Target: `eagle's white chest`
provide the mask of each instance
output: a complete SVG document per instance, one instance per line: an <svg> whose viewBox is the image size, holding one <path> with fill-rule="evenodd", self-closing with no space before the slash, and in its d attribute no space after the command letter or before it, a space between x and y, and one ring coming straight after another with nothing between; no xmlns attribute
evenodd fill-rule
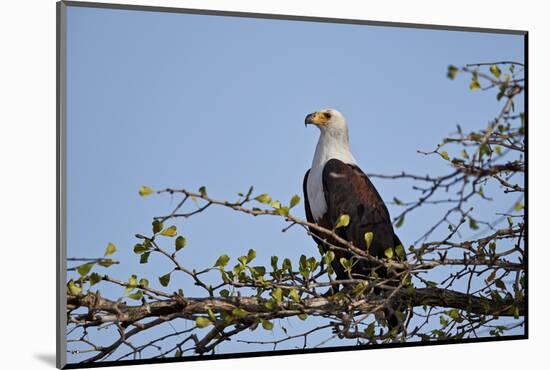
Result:
<svg viewBox="0 0 550 370"><path fill-rule="evenodd" d="M323 132L320 137L316 148L312 166L309 173L306 186L309 205L312 216L315 221L319 221L327 211L327 206L323 184L323 170L326 163L331 159L338 159L348 164L356 164L356 160L351 153L347 136L347 131L344 136L327 134Z"/></svg>
<svg viewBox="0 0 550 370"><path fill-rule="evenodd" d="M317 222L325 214L327 210L327 206L325 198L322 180L322 173L324 165L320 167L312 167L309 173L306 186L307 186L307 192L310 209L313 219Z"/></svg>

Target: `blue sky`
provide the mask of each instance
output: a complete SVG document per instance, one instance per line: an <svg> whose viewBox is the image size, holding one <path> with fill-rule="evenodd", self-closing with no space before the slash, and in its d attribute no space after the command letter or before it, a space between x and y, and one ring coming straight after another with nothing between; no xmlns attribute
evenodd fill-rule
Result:
<svg viewBox="0 0 550 370"><path fill-rule="evenodd" d="M124 263L110 268L109 274L125 280L132 272L147 278L154 284L155 277L169 271L165 260L153 257L148 265L140 265L132 250L135 233L149 233L151 217L167 214L178 201L167 196L140 198L136 191L143 183L153 188L178 187L197 189L204 184L212 197L232 199L253 184L258 193L267 192L286 203L295 192L301 195L303 174L310 166L319 132L313 127L304 128L304 115L329 106L338 109L348 118L352 151L365 172L392 174L404 171L421 174L439 174L450 170L442 160L417 154L417 149L430 150L459 123L465 131L482 128L500 109L493 93L469 92L465 77L452 82L445 77L447 65L504 60L523 61L523 36L272 20L68 7L68 257L100 257L108 241L115 243L119 249L115 257ZM269 264L271 254L296 260L301 254L318 255L312 240L296 227L282 234L282 220L243 217L227 210L212 208L208 212L176 224L190 244L181 254L184 264L198 269L212 265L220 253L236 257L255 247L258 253L257 262ZM435 206L417 211L397 233L408 246L441 214ZM384 199L412 200L414 196L409 183L373 180ZM495 191L495 206L475 210L481 219L509 207ZM187 281L172 279L170 290L182 286L188 296L199 292ZM221 349L227 352L269 348L229 343ZM102 294L121 295L121 289L104 288ZM302 203L293 213L303 218ZM390 205L392 216L400 210Z"/></svg>

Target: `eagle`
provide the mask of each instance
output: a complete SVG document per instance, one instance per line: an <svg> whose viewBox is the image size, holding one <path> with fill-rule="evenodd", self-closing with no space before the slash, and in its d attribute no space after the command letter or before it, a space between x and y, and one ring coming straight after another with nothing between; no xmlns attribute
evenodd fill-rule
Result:
<svg viewBox="0 0 550 370"><path fill-rule="evenodd" d="M362 171L350 150L348 128L345 117L335 109L324 109L307 115L305 119L305 126L313 125L320 129L320 136L316 148L311 168L305 173L303 184L305 211L307 221L318 225L326 229L335 231L337 235L361 249L378 258L386 258L388 248L392 249L392 258L399 259L404 258L404 251L400 240L394 231L389 212L383 200L367 175ZM359 259L352 265L351 274L353 278L362 279L368 277L391 278L390 273L379 264ZM352 253L346 250L336 249L334 258L331 264L338 280L346 280L350 277L340 262L341 258L351 259ZM326 243L345 248L327 234L311 228L312 236L324 253L327 248ZM335 228L342 215L349 215L349 224L345 227ZM370 245L367 249L366 233L370 233Z"/></svg>

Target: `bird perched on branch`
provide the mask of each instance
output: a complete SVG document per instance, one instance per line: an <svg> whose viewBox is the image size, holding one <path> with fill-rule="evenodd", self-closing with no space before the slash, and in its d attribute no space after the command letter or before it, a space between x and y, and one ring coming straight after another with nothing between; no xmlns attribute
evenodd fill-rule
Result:
<svg viewBox="0 0 550 370"><path fill-rule="evenodd" d="M326 109L306 115L305 125L313 125L319 128L320 134L311 167L304 176L303 185L305 209L307 220L327 229L335 231L337 235L361 249L378 258L387 258L389 254L394 259L404 258L403 246L394 231L388 210L376 189L368 177L359 167L350 149L347 121L341 113L333 109ZM352 261L351 276L359 279L370 277L388 278L390 274L384 267L364 260ZM338 279L350 279L341 262L342 257L348 260L354 255L350 252L334 249L335 257L331 264ZM342 247L334 238L312 229L311 231L320 247L326 252L328 245Z"/></svg>

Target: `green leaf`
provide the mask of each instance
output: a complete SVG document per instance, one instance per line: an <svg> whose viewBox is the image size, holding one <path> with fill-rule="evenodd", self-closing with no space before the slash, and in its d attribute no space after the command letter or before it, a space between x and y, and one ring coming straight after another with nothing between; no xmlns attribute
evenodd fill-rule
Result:
<svg viewBox="0 0 550 370"><path fill-rule="evenodd" d="M176 226L173 225L169 227L160 232L160 236L161 235L169 237L173 237L177 235L177 230Z"/></svg>
<svg viewBox="0 0 550 370"><path fill-rule="evenodd" d="M109 267L113 264L114 264L114 261L111 259L104 259L106 258L99 260L98 263L100 266L108 268Z"/></svg>
<svg viewBox="0 0 550 370"><path fill-rule="evenodd" d="M289 295L292 300L298 303L300 300L300 298L298 292L294 288L289 291Z"/></svg>
<svg viewBox="0 0 550 370"><path fill-rule="evenodd" d="M138 277L134 274L129 277L126 289L125 289L127 292L132 290L132 289L136 288L138 284L137 278Z"/></svg>
<svg viewBox="0 0 550 370"><path fill-rule="evenodd" d="M152 224L153 228L153 233L155 233L155 234L159 232L163 229L163 224L162 222L158 220L154 220Z"/></svg>
<svg viewBox="0 0 550 370"><path fill-rule="evenodd" d="M276 200L276 201L271 202L271 207L275 209L277 209L281 208L281 204L280 201Z"/></svg>
<svg viewBox="0 0 550 370"><path fill-rule="evenodd" d="M340 263L344 268L347 272L351 271L351 262L347 259L345 257L341 257L339 261L340 261Z"/></svg>
<svg viewBox="0 0 550 370"><path fill-rule="evenodd" d="M350 222L350 216L346 214L343 214L339 216L337 220L336 225L334 228L337 229L339 228L348 226Z"/></svg>
<svg viewBox="0 0 550 370"><path fill-rule="evenodd" d="M207 312L209 317L212 322L215 322L216 321L216 317L213 311L211 310L213 309L208 308Z"/></svg>
<svg viewBox="0 0 550 370"><path fill-rule="evenodd" d="M249 249L249 250L246 257L247 263L251 262L256 256L256 251L253 249Z"/></svg>
<svg viewBox="0 0 550 370"><path fill-rule="evenodd" d="M392 259L394 254L393 248L391 247L389 248L388 248L384 251L384 255L389 259Z"/></svg>
<svg viewBox="0 0 550 370"><path fill-rule="evenodd" d="M496 279L495 281L495 285L498 286L496 287L504 290L506 289L504 282L500 279Z"/></svg>
<svg viewBox="0 0 550 370"><path fill-rule="evenodd" d="M313 272L317 267L319 263L318 262L314 257L311 257L307 259L307 268L311 271Z"/></svg>
<svg viewBox="0 0 550 370"><path fill-rule="evenodd" d="M113 243L109 242L107 246L105 251L104 256L108 256L113 254L115 253L117 249L116 247Z"/></svg>
<svg viewBox="0 0 550 370"><path fill-rule="evenodd" d="M152 194L154 191L150 187L146 186L141 186L138 192L140 196L146 196Z"/></svg>
<svg viewBox="0 0 550 370"><path fill-rule="evenodd" d="M366 327L364 331L365 333L368 337L373 337L375 332L375 325L374 323L370 323L367 328Z"/></svg>
<svg viewBox="0 0 550 370"><path fill-rule="evenodd" d="M205 186L201 186L199 189L199 192L202 197L207 197L207 193L206 188Z"/></svg>
<svg viewBox="0 0 550 370"><path fill-rule="evenodd" d="M273 323L269 321L264 319L260 319L263 329L268 330L272 330L274 325L273 324Z"/></svg>
<svg viewBox="0 0 550 370"><path fill-rule="evenodd" d="M524 205L520 202L517 202L514 207L514 210L520 212L518 211L522 211L524 209Z"/></svg>
<svg viewBox="0 0 550 370"><path fill-rule="evenodd" d="M265 305L266 308L270 310L274 310L276 306L276 302L275 300L271 298L272 299L267 300L264 305Z"/></svg>
<svg viewBox="0 0 550 370"><path fill-rule="evenodd" d="M231 314L225 311L221 311L220 314L220 316L224 323L227 325L231 324L234 318Z"/></svg>
<svg viewBox="0 0 550 370"><path fill-rule="evenodd" d="M140 258L140 264L146 264L148 262L148 258L149 258L151 252L146 252L142 254Z"/></svg>
<svg viewBox="0 0 550 370"><path fill-rule="evenodd" d="M96 284L97 283L102 280L102 276L97 273L93 272L95 273L90 274L89 280L90 286L90 287Z"/></svg>
<svg viewBox="0 0 550 370"><path fill-rule="evenodd" d="M146 288L149 286L149 281L147 279L143 278L139 280L139 285Z"/></svg>
<svg viewBox="0 0 550 370"><path fill-rule="evenodd" d="M297 205L300 201L300 198L296 193L292 198L290 202L290 208L292 208Z"/></svg>
<svg viewBox="0 0 550 370"><path fill-rule="evenodd" d="M447 77L452 80L455 79L456 76L459 70L456 66L452 65L449 65L448 68L447 73Z"/></svg>
<svg viewBox="0 0 550 370"><path fill-rule="evenodd" d="M178 349L175 353L174 356L176 358L182 357L182 351Z"/></svg>
<svg viewBox="0 0 550 370"><path fill-rule="evenodd" d="M230 292L228 291L230 290L224 289L220 291L220 296L226 298L228 297Z"/></svg>
<svg viewBox="0 0 550 370"><path fill-rule="evenodd" d="M404 248L402 244L399 244L399 245L395 247L395 251L399 259L404 260L405 258L405 252Z"/></svg>
<svg viewBox="0 0 550 370"><path fill-rule="evenodd" d="M393 200L395 204L400 206L405 204L402 202L404 201L402 201L399 199L395 197L394 196Z"/></svg>
<svg viewBox="0 0 550 370"><path fill-rule="evenodd" d="M161 285L165 287L168 286L168 285L170 281L170 273L168 273L164 275L160 277L159 276L159 281Z"/></svg>
<svg viewBox="0 0 550 370"><path fill-rule="evenodd" d="M364 283L360 283L356 284L352 291L352 293L355 297L356 296L363 293L368 286L368 282L365 281Z"/></svg>
<svg viewBox="0 0 550 370"><path fill-rule="evenodd" d="M469 86L470 90L474 91L480 89L481 87L478 80L473 78Z"/></svg>
<svg viewBox="0 0 550 370"><path fill-rule="evenodd" d="M486 282L489 283L495 279L496 275L496 270L493 270L491 274L487 277Z"/></svg>
<svg viewBox="0 0 550 370"><path fill-rule="evenodd" d="M195 321L196 325L196 327L200 328L204 328L207 327L212 324L212 321L209 319L205 317L197 317Z"/></svg>
<svg viewBox="0 0 550 370"><path fill-rule="evenodd" d="M136 300L140 300L142 298L143 294L141 290L137 290L137 291L131 294L128 294L128 298L130 298Z"/></svg>
<svg viewBox="0 0 550 370"><path fill-rule="evenodd" d="M81 276L85 276L90 272L92 268L95 264L95 262L90 262L85 264L84 264L77 267L76 270L79 274Z"/></svg>
<svg viewBox="0 0 550 370"><path fill-rule="evenodd" d="M444 316L440 316L440 324L445 327L446 326L448 325L448 321L447 320Z"/></svg>
<svg viewBox="0 0 550 370"><path fill-rule="evenodd" d="M460 319L460 314L458 310L457 309L453 309L449 311L448 314L451 318L455 320Z"/></svg>
<svg viewBox="0 0 550 370"><path fill-rule="evenodd" d="M485 196L484 191L483 185L482 187L480 184L478 193L483 197Z"/></svg>
<svg viewBox="0 0 550 370"><path fill-rule="evenodd" d="M333 251L329 251L325 254L324 259L324 260L327 265L331 263L334 259L335 257L335 253Z"/></svg>
<svg viewBox="0 0 550 370"><path fill-rule="evenodd" d="M72 295L79 295L82 291L82 287L78 286L72 279L67 283L69 293Z"/></svg>
<svg viewBox="0 0 550 370"><path fill-rule="evenodd" d="M397 227L395 228L400 228L403 224L405 219L405 215L404 214L400 216L397 221L395 225Z"/></svg>
<svg viewBox="0 0 550 370"><path fill-rule="evenodd" d="M305 321L307 318L307 314L305 313L301 314L299 314L298 317L300 320Z"/></svg>
<svg viewBox="0 0 550 370"><path fill-rule="evenodd" d="M512 228L514 223L513 220L514 219L510 216L508 216L507 219L508 223L510 228Z"/></svg>
<svg viewBox="0 0 550 370"><path fill-rule="evenodd" d="M485 143L481 145L480 150L481 153L487 155L491 155L492 153L491 149L489 145Z"/></svg>
<svg viewBox="0 0 550 370"><path fill-rule="evenodd" d="M450 159L449 155L447 151L442 151L441 153L441 157L442 157L446 160L448 161Z"/></svg>
<svg viewBox="0 0 550 370"><path fill-rule="evenodd" d="M237 307L238 308L233 309L232 314L233 316L242 318L247 316L249 313L249 312L241 308Z"/></svg>
<svg viewBox="0 0 550 370"><path fill-rule="evenodd" d="M221 267L221 268L225 267L228 263L230 259L231 258L227 255L223 255L219 257L218 258L214 266L217 267Z"/></svg>
<svg viewBox="0 0 550 370"><path fill-rule="evenodd" d="M277 302L281 302L283 299L283 293L281 288L277 287L278 288L273 289L271 293L271 295Z"/></svg>
<svg viewBox="0 0 550 370"><path fill-rule="evenodd" d="M134 247L134 253L139 254L140 254L147 251L148 250L147 247L142 244L137 243Z"/></svg>
<svg viewBox="0 0 550 370"><path fill-rule="evenodd" d="M501 71L499 67L495 64L494 64L490 66L490 71L497 79L500 78L501 74Z"/></svg>
<svg viewBox="0 0 550 370"><path fill-rule="evenodd" d="M251 268L256 278L259 278L264 276L266 271L266 268L263 266L255 266Z"/></svg>
<svg viewBox="0 0 550 370"><path fill-rule="evenodd" d="M175 241L175 247L176 251L178 251L183 248L185 247L187 242L185 237L182 236L178 236Z"/></svg>
<svg viewBox="0 0 550 370"><path fill-rule="evenodd" d="M278 266L277 265L278 261L278 257L276 256L271 256L271 260L270 260L273 271L274 271L278 270Z"/></svg>
<svg viewBox="0 0 550 370"><path fill-rule="evenodd" d="M374 233L372 232L367 232L364 234L364 238L366 242L367 249L369 249L373 241L374 237Z"/></svg>
<svg viewBox="0 0 550 370"><path fill-rule="evenodd" d="M233 273L231 272L227 272L222 269L224 268L220 269L220 272L222 280L224 283L228 283L233 279L231 278L230 280L229 274L233 275Z"/></svg>
<svg viewBox="0 0 550 370"><path fill-rule="evenodd" d="M291 259L285 258L283 261L282 265L282 269L291 272L292 268L292 264L290 260Z"/></svg>
<svg viewBox="0 0 550 370"><path fill-rule="evenodd" d="M234 266L236 267L234 268L238 268L240 270L236 272L237 274L244 269L244 267L246 264L247 263L246 256L240 256L239 258L238 256L238 261L239 261L241 265Z"/></svg>
<svg viewBox="0 0 550 370"><path fill-rule="evenodd" d="M275 211L278 215L287 216L289 215L289 207L283 206L284 207L277 208Z"/></svg>
<svg viewBox="0 0 550 370"><path fill-rule="evenodd" d="M261 203L267 204L271 203L272 199L269 195L264 193L264 194L259 195L253 199Z"/></svg>
<svg viewBox="0 0 550 370"><path fill-rule="evenodd" d="M469 220L469 227L473 230L478 230L479 228L479 227L476 220L470 217Z"/></svg>

